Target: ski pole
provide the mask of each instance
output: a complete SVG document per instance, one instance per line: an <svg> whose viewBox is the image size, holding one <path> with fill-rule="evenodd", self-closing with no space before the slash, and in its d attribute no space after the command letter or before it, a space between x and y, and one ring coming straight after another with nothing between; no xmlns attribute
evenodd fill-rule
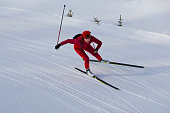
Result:
<svg viewBox="0 0 170 113"><path fill-rule="evenodd" d="M58 44L60 35L62 24L64 13L64 12L66 5L64 5L62 17L60 26L58 38L57 44Z"/></svg>

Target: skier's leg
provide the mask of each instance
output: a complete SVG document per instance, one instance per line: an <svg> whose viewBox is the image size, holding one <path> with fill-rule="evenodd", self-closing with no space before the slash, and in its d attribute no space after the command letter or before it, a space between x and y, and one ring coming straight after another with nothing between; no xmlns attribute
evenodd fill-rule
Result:
<svg viewBox="0 0 170 113"><path fill-rule="evenodd" d="M89 58L85 52L85 51L81 49L75 49L77 48L73 49L76 51L78 55L79 55L84 59L85 63L84 62L85 68L85 69L89 69Z"/></svg>
<svg viewBox="0 0 170 113"><path fill-rule="evenodd" d="M94 49L95 50L91 45L85 50L90 53L99 60L102 60L102 58L98 53L94 53Z"/></svg>

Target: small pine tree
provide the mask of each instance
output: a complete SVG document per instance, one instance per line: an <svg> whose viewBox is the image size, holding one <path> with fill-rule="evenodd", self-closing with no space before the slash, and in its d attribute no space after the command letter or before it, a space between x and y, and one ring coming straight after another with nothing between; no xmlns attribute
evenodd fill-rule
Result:
<svg viewBox="0 0 170 113"><path fill-rule="evenodd" d="M122 19L120 14L120 18L118 22L120 24L117 26L122 26L122 21L124 19Z"/></svg>
<svg viewBox="0 0 170 113"><path fill-rule="evenodd" d="M70 17L74 16L73 15L73 13L71 9L69 9L67 16Z"/></svg>
<svg viewBox="0 0 170 113"><path fill-rule="evenodd" d="M100 21L97 17L93 17L94 19L94 23L95 21L98 25L99 23L101 20Z"/></svg>

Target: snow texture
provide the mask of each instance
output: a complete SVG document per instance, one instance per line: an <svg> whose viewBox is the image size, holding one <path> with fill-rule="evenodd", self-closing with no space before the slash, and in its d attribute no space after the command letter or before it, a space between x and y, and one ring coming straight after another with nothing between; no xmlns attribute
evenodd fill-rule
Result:
<svg viewBox="0 0 170 113"><path fill-rule="evenodd" d="M7 0L0 0L0 113L170 113L170 24L170 0L93 0ZM91 71L99 78L119 88L119 91L105 85L75 70L74 67L84 69L84 62L76 53L71 44L65 45L56 50L54 48L57 42L58 33L64 4L66 5L65 13L60 38L60 42L66 39L71 38L77 33L81 33L85 30L90 30L94 36L101 40L103 44L99 52L103 58L112 61L146 66L142 69L138 68L90 62ZM123 21L123 26L118 26L118 21L121 13ZM93 17L98 17L101 21L98 25L93 21ZM73 9L73 17L67 17L68 10ZM96 59L89 54L88 54L91 59Z"/></svg>

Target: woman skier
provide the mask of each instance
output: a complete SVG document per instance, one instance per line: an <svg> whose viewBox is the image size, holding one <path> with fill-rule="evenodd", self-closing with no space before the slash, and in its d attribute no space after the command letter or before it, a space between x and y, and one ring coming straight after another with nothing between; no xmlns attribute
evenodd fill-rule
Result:
<svg viewBox="0 0 170 113"><path fill-rule="evenodd" d="M102 59L100 55L98 54L98 50L99 50L102 44L102 42L98 39L93 36L92 36L90 31L84 31L83 33L76 38L74 39L75 38L71 39L68 39L64 41L63 41L55 46L56 51L58 49L59 49L60 46L70 43L70 44L74 44L74 49L77 53L79 55L83 58L85 62L84 64L85 66L86 72L88 75L93 76L93 74L90 70L89 65L89 58L85 52L86 51L88 52L98 59L98 60L102 61ZM94 43L98 44L96 48L95 49L90 45L92 42L96 42Z"/></svg>

